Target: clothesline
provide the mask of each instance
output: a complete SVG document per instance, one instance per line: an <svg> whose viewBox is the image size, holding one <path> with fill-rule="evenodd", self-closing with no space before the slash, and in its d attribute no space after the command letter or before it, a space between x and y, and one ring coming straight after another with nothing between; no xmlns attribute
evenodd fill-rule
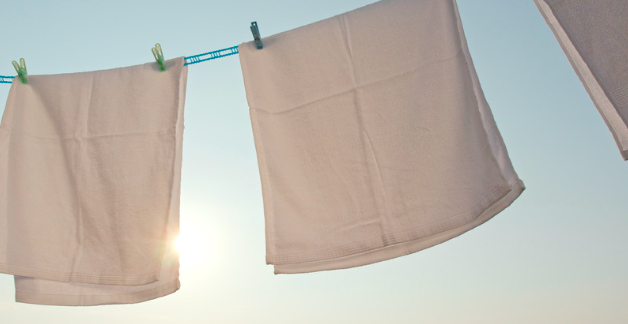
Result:
<svg viewBox="0 0 628 324"><path fill-rule="evenodd" d="M210 60L238 54L239 53L238 46L233 46L231 47L222 49L205 53L185 57L185 65L189 65L198 63ZM0 76L0 83L5 83L9 84L13 82L14 76Z"/></svg>
<svg viewBox="0 0 628 324"><path fill-rule="evenodd" d="M192 56L185 57L185 65L195 64L198 63L210 60L224 57L237 54L239 53L238 46L235 46L227 48L218 50Z"/></svg>
<svg viewBox="0 0 628 324"><path fill-rule="evenodd" d="M239 53L238 46L233 46L231 47L205 53L184 57L185 61L184 65L189 65L237 54ZM250 27L257 49L262 49L263 45L257 22L252 22ZM24 60L22 57L19 65L13 60L13 64L17 72L23 83L27 83L26 77L27 72ZM157 44L152 50L154 56L162 71L165 70L163 53L159 44ZM9 84L13 82L14 76L0 76L0 83L5 83Z"/></svg>

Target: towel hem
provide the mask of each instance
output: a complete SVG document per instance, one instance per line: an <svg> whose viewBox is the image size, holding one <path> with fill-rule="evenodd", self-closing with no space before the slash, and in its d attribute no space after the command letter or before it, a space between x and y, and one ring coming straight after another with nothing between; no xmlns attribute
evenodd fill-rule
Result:
<svg viewBox="0 0 628 324"><path fill-rule="evenodd" d="M34 293L30 292L16 291L16 302L32 304L60 306L90 306L110 304L130 304L143 302L165 296L176 292L180 287L180 280L175 280L158 287L143 291L123 294L105 295L73 295L51 294Z"/></svg>
<svg viewBox="0 0 628 324"><path fill-rule="evenodd" d="M18 267L0 264L0 273L4 273L8 274L54 281L69 282L95 284L118 285L140 285L149 284L158 281L159 277L159 272L153 272L149 274L133 276L108 276L73 273L68 273L54 272L42 270L30 270Z"/></svg>
<svg viewBox="0 0 628 324"><path fill-rule="evenodd" d="M266 203L273 200L272 186L266 185L270 182L267 176L266 164L264 154L261 134L259 132L258 120L254 115L258 113L258 110L252 108L249 111L251 121L252 129L254 136L254 143L258 160L258 169L260 175L263 199L264 217L266 231L265 233L266 255L266 263L270 264L275 257L275 244L274 240L275 230L275 221L273 216L274 212L272 204ZM246 89L252 89L246 76L249 68L246 56L241 54L240 57L241 67L243 74L243 78ZM253 46L252 42L240 44L239 48L240 54L248 50L248 48ZM253 102L249 92L247 90L246 95L248 104L251 108Z"/></svg>
<svg viewBox="0 0 628 324"><path fill-rule="evenodd" d="M489 207L481 214L476 218L471 221L456 227L429 237L388 246L358 254L327 260L294 264L274 265L274 274L294 274L329 270L344 269L371 264L414 253L431 247L444 242L460 235L484 223L492 218L513 203L526 188L521 180L517 180L508 193Z"/></svg>

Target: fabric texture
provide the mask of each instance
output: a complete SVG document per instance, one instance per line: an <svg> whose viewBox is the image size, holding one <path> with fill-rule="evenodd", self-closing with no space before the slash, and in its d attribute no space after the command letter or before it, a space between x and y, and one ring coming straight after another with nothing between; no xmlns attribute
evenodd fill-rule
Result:
<svg viewBox="0 0 628 324"><path fill-rule="evenodd" d="M170 294L178 289L178 256L173 244L179 232L179 205L184 106L187 72L183 57L167 61L167 70L161 73L156 63L101 71L56 75L28 75L28 84L13 82L0 126L0 204L6 207L0 210L0 272L15 275L17 302L58 305L90 305L139 302Z"/></svg>
<svg viewBox="0 0 628 324"><path fill-rule="evenodd" d="M624 160L628 160L628 66L625 61L628 56L628 19L628 6L625 1L611 0L534 0L555 35L594 103L613 135Z"/></svg>
<svg viewBox="0 0 628 324"><path fill-rule="evenodd" d="M264 48L258 51L252 42L240 45L240 55L259 166L265 211L267 264L274 264L275 273L297 273L354 267L385 260L422 250L457 236L483 223L511 204L524 189L512 166L505 147L482 91L468 51L455 1L451 0L389 0L375 3L341 15L263 39Z"/></svg>

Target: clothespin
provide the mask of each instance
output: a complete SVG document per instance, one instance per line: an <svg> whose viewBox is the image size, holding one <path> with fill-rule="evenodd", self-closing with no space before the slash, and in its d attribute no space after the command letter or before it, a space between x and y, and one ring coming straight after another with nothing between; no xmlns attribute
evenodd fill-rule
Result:
<svg viewBox="0 0 628 324"><path fill-rule="evenodd" d="M17 73L23 84L27 84L27 69L26 67L24 58L20 58L20 62L19 66L16 61L12 61L12 63Z"/></svg>
<svg viewBox="0 0 628 324"><path fill-rule="evenodd" d="M250 28L254 38L254 40L256 44L257 49L261 49L263 48L263 44L261 38L257 22L252 22Z"/></svg>
<svg viewBox="0 0 628 324"><path fill-rule="evenodd" d="M161 71L165 71L166 69L164 61L164 57L162 49L159 43L158 43L151 49L155 59L159 66Z"/></svg>

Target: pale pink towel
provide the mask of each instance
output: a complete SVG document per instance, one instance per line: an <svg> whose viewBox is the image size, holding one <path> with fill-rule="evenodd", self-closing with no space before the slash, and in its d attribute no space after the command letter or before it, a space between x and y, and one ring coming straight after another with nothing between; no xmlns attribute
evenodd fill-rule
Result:
<svg viewBox="0 0 628 324"><path fill-rule="evenodd" d="M187 73L183 57L167 61L167 71L160 72L155 63L101 71L56 75L28 75L28 85L15 81L12 85L0 127L0 211L0 272L16 275L17 302L62 305L89 305L138 302L166 295L178 290L178 256L172 244L178 234L180 182L184 103Z"/></svg>
<svg viewBox="0 0 628 324"><path fill-rule="evenodd" d="M290 31L263 38L264 48L258 51L253 43L241 44L240 54L259 165L265 207L267 262L274 265L275 273L296 273L352 267L380 261L419 251L459 235L488 220L512 203L524 189L514 170L481 89L468 50L454 0L387 0Z"/></svg>
<svg viewBox="0 0 628 324"><path fill-rule="evenodd" d="M628 1L622 0L534 0L540 11L551 28L608 127L613 135L624 160L628 160L628 39Z"/></svg>

